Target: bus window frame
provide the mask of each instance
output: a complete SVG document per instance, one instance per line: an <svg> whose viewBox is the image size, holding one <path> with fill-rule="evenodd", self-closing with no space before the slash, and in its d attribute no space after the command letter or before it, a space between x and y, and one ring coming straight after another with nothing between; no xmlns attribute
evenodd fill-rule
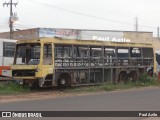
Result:
<svg viewBox="0 0 160 120"><path fill-rule="evenodd" d="M45 43L42 45L43 47L42 47L42 50L43 52L42 52L42 65L53 65L54 63L53 63L53 54L54 52L53 52L53 44L52 43ZM49 56L47 55L47 56L45 56L45 51L44 50L45 49L45 45L50 45L51 47L50 49L52 50L50 52L51 52L51 56L49 55ZM50 63L45 64L44 58L46 58L48 56L48 59ZM48 53L47 54L49 53L49 51L47 50ZM46 62L48 62L47 60ZM49 57L50 56L50 57ZM40 57L41 58L41 57Z"/></svg>

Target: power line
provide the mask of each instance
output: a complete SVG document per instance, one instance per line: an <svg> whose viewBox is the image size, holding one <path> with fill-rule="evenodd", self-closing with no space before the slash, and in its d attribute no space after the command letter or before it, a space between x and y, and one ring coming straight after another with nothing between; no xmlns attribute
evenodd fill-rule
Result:
<svg viewBox="0 0 160 120"><path fill-rule="evenodd" d="M132 23L128 23L116 20L105 18L100 17L92 15L85 13L80 12L71 10L69 9L62 8L54 5L52 5L45 3L38 2L34 0L28 0L30 1L40 5L42 5L52 8L58 9L58 10L70 13L78 15L92 18L101 20L106 21L108 21L116 23L124 24L128 25L132 25Z"/></svg>
<svg viewBox="0 0 160 120"><path fill-rule="evenodd" d="M67 9L53 5L51 5L47 3L43 3L33 0L28 0L30 1L37 4L46 6L52 8L62 11L70 13L77 15L88 17L100 20L105 21L109 21L110 22L122 24L129 25L133 25L133 23L129 23L121 21L110 19L96 16L85 13L80 12L71 10L69 9ZM156 27L144 25L139 25L139 26L147 28L151 28L156 29Z"/></svg>
<svg viewBox="0 0 160 120"><path fill-rule="evenodd" d="M16 24L15 27L19 27L18 26L25 28L35 28L35 26L31 26L22 24ZM37 27L37 26L36 25L36 27Z"/></svg>

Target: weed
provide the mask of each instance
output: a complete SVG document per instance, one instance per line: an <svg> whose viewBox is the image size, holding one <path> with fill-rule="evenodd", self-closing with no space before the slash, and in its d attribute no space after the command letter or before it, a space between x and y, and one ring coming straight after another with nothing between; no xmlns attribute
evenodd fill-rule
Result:
<svg viewBox="0 0 160 120"><path fill-rule="evenodd" d="M8 94L12 94L25 93L30 91L31 90L27 87L21 85L15 82L9 82L9 83L1 85L0 88L0 94L2 95L3 94L7 95Z"/></svg>

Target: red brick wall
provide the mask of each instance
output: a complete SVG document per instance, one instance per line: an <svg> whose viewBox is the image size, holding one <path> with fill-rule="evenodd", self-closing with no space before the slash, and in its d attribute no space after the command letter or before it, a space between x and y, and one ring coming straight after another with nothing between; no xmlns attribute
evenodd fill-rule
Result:
<svg viewBox="0 0 160 120"><path fill-rule="evenodd" d="M15 31L13 33L13 38L11 39L22 40L27 40L38 39L39 34L38 36L39 32L38 31L39 29L38 28L34 28L32 29L23 30ZM10 37L10 33L8 32L3 32L5 33L0 33L0 38L4 38L9 39Z"/></svg>

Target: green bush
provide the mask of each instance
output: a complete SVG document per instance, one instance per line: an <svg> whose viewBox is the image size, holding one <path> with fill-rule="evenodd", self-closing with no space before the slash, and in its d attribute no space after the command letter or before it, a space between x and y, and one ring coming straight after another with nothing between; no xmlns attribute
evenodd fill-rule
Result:
<svg viewBox="0 0 160 120"><path fill-rule="evenodd" d="M150 82L151 80L151 78L145 73L140 76L138 81L144 83Z"/></svg>
<svg viewBox="0 0 160 120"><path fill-rule="evenodd" d="M143 86L156 85L158 81L156 77L151 77L146 74L148 73L143 73L145 74L142 74L136 82L136 84L142 85Z"/></svg>
<svg viewBox="0 0 160 120"><path fill-rule="evenodd" d="M15 82L9 82L9 83L1 85L0 86L0 94L14 94L15 92L15 94L24 92L28 92L31 90L29 88L21 85Z"/></svg>

